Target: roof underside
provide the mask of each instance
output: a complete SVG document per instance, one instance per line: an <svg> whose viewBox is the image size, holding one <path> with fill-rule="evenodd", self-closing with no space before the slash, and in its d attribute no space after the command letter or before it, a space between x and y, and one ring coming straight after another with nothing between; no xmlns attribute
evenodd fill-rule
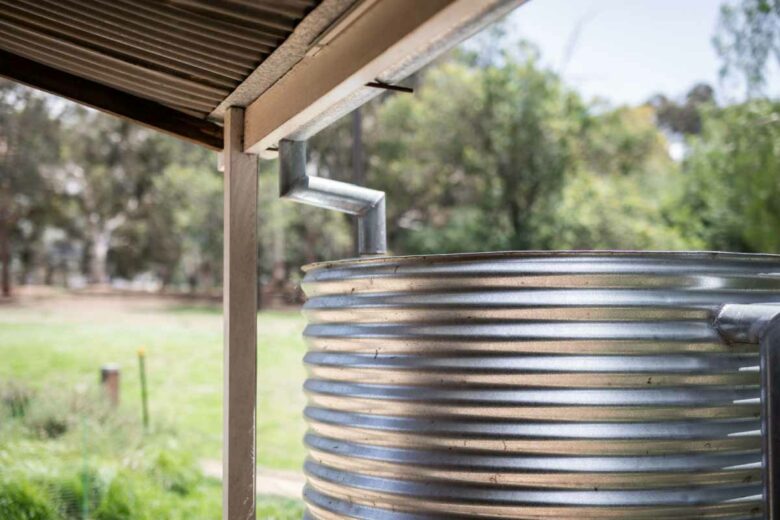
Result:
<svg viewBox="0 0 780 520"><path fill-rule="evenodd" d="M324 0L0 0L0 52L0 75L124 115L121 111L90 102L93 95L127 104L137 103L136 111L162 111L166 119L174 116L179 126L193 125L189 138L216 148L221 147L221 131L216 124L208 122L213 111L269 56L287 40L299 23Z"/></svg>
<svg viewBox="0 0 780 520"><path fill-rule="evenodd" d="M114 0L0 0L0 48L42 63L165 105L190 115L204 118L290 34L300 20L317 4L317 0L207 0L169 0L165 2Z"/></svg>
<svg viewBox="0 0 780 520"><path fill-rule="evenodd" d="M376 87L397 83L476 30L523 2L519 0L0 0L0 75L217 150L223 147L222 119L228 106L246 107L245 150L256 154L273 149L280 138L306 139L321 128L379 93Z"/></svg>

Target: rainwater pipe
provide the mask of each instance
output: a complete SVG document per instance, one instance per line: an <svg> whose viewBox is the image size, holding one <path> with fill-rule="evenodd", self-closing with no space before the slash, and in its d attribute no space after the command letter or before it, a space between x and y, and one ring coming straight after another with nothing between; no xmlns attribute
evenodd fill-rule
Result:
<svg viewBox="0 0 780 520"><path fill-rule="evenodd" d="M363 256L373 256L387 254L385 192L331 179L308 175L306 171L306 141L300 141L283 139L279 143L280 179L280 197L301 203L354 215L358 217L358 255Z"/></svg>

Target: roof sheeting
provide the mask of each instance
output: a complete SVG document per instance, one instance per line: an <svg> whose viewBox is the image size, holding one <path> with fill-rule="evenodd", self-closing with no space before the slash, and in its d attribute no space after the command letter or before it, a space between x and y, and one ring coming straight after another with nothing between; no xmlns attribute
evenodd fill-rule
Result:
<svg viewBox="0 0 780 520"><path fill-rule="evenodd" d="M168 0L161 2L146 0L0 0L0 48L12 53L145 99L155 101L189 115L204 118L289 36L306 14L318 4L318 0Z"/></svg>
<svg viewBox="0 0 780 520"><path fill-rule="evenodd" d="M273 147L273 140L288 134L303 138L377 94L376 82L395 83L451 46L525 0L56 0L0 0L0 75L214 149L223 148L222 119L227 106L246 107L250 121L251 139L244 149L259 152Z"/></svg>

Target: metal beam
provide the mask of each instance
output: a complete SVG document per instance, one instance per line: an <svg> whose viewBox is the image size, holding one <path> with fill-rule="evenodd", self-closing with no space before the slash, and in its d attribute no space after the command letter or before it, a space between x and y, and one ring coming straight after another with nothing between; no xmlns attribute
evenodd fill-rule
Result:
<svg viewBox="0 0 780 520"><path fill-rule="evenodd" d="M223 520L253 520L255 516L255 469L257 370L257 223L258 167L256 156L243 153L244 111L240 107L226 110L224 143L224 268L223 291L224 327L223 459Z"/></svg>
<svg viewBox="0 0 780 520"><path fill-rule="evenodd" d="M395 84L465 38L520 4L523 0L366 0L357 7L353 16L348 16L318 42L318 50L303 59L284 76L247 107L245 151L259 153L276 146L281 139L305 140L338 118L382 92L382 90L365 86L370 83Z"/></svg>
<svg viewBox="0 0 780 520"><path fill-rule="evenodd" d="M223 144L222 129L219 125L181 112L161 104L126 93L101 84L42 64L0 49L0 75L12 80L77 102L132 121L215 150L220 150Z"/></svg>

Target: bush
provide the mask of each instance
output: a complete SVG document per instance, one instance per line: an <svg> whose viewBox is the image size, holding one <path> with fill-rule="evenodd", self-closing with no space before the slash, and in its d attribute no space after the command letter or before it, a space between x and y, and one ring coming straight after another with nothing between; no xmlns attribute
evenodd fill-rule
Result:
<svg viewBox="0 0 780 520"><path fill-rule="evenodd" d="M2 403L12 418L19 418L24 417L34 393L31 388L19 384L9 383L0 392L0 396L2 396Z"/></svg>
<svg viewBox="0 0 780 520"><path fill-rule="evenodd" d="M86 503L88 511L94 511L101 502L105 493L105 485L95 470L88 469L86 475L81 471L77 473L70 472L52 477L46 480L43 485L48 491L49 498L55 503L60 514L65 520L82 520L85 494L88 494Z"/></svg>
<svg viewBox="0 0 780 520"><path fill-rule="evenodd" d="M202 472L193 461L191 456L180 454L175 455L168 451L161 451L156 458L150 470L151 477L167 491L183 496L190 494L203 480Z"/></svg>
<svg viewBox="0 0 780 520"><path fill-rule="evenodd" d="M23 421L24 424L33 435L42 439L55 439L65 434L70 429L73 418L73 412L70 407L59 399L43 399L39 397L30 401L27 406L26 412Z"/></svg>
<svg viewBox="0 0 780 520"><path fill-rule="evenodd" d="M94 517L97 520L128 520L146 518L145 503L139 496L145 493L138 493L138 485L136 477L128 473L120 473L114 478L109 486L103 499L95 512Z"/></svg>
<svg viewBox="0 0 780 520"><path fill-rule="evenodd" d="M83 520L85 505L90 520L207 520L221 518L221 486L218 481L204 477L194 455L179 446L177 431L158 427L152 434L145 434L135 418L130 419L119 410L110 410L98 395L79 392L30 391L27 387L3 385L0 391L0 520ZM292 516L274 513L260 514L259 518L288 519Z"/></svg>
<svg viewBox="0 0 780 520"><path fill-rule="evenodd" d="M3 520L58 520L59 515L42 488L29 481L21 479L0 481L0 508Z"/></svg>
<svg viewBox="0 0 780 520"><path fill-rule="evenodd" d="M180 481L172 485L176 490L168 490L146 472L123 470L114 477L93 516L94 520L203 520L220 518L221 507L219 485L208 485L204 478L193 484L190 480L185 485ZM180 490L186 489L186 498ZM268 518L262 515L257 518Z"/></svg>

